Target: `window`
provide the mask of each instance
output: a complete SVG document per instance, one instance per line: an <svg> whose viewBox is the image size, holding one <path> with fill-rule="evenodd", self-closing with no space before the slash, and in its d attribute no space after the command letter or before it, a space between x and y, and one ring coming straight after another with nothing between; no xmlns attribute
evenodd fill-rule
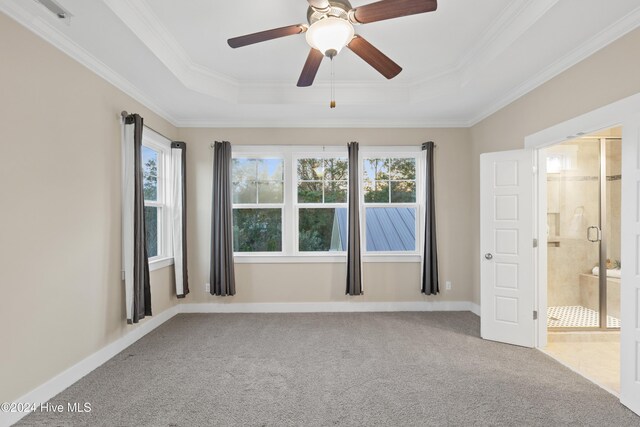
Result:
<svg viewBox="0 0 640 427"><path fill-rule="evenodd" d="M357 179L361 185L362 245L364 256L376 255L368 259L385 260L384 256L402 256L404 260L415 262L420 242L418 231L421 205L418 171L421 166L419 159L420 147L374 147L361 148L360 177L350 177L346 147L280 146L233 146L232 181L234 250L237 262L258 262L262 259L272 262L296 262L299 255L304 262L322 260L336 261L345 255L347 247L348 204L348 184L350 179Z"/></svg>
<svg viewBox="0 0 640 427"><path fill-rule="evenodd" d="M144 128L143 137L142 158L144 205L147 251L150 262L172 257L172 253L169 223L169 213L167 193L169 179L167 167L170 157L170 142L163 137L147 128Z"/></svg>
<svg viewBox="0 0 640 427"><path fill-rule="evenodd" d="M284 196L284 158L268 158L238 157L233 159L232 168L233 194L233 219L234 227L233 234L234 238L233 245L235 252L282 252L282 231Z"/></svg>
<svg viewBox="0 0 640 427"><path fill-rule="evenodd" d="M296 159L296 188L298 228L298 244L297 248L299 252L344 252L346 247L348 165L347 158L337 157L306 157Z"/></svg>
<svg viewBox="0 0 640 427"><path fill-rule="evenodd" d="M416 178L417 157L397 157L365 156L363 160L363 190L365 221L365 252L380 253L389 253L404 252L413 253L417 252L418 206L416 194L417 183Z"/></svg>

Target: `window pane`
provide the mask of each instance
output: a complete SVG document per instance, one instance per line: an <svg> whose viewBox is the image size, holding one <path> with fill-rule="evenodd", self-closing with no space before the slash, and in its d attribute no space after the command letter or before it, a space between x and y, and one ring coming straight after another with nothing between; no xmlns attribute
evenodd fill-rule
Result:
<svg viewBox="0 0 640 427"><path fill-rule="evenodd" d="M365 180L389 180L389 163L388 159L377 159L371 158L369 159L364 159L364 174Z"/></svg>
<svg viewBox="0 0 640 427"><path fill-rule="evenodd" d="M415 181L391 181L391 203L416 203L416 198Z"/></svg>
<svg viewBox="0 0 640 427"><path fill-rule="evenodd" d="M243 182L235 182L233 185L233 203L246 204L253 204L257 203L257 184L253 181L245 181Z"/></svg>
<svg viewBox="0 0 640 427"><path fill-rule="evenodd" d="M302 182L298 183L298 203L322 203L322 182L320 181L318 182Z"/></svg>
<svg viewBox="0 0 640 427"><path fill-rule="evenodd" d="M303 159L298 159L297 166L297 175L299 180L322 180L324 173L324 168L323 159L309 158Z"/></svg>
<svg viewBox="0 0 640 427"><path fill-rule="evenodd" d="M159 255L158 247L159 239L159 224L158 219L159 207L153 207L145 206L144 210L145 216L146 242L147 250L147 254L149 258L155 257Z"/></svg>
<svg viewBox="0 0 640 427"><path fill-rule="evenodd" d="M385 207L383 208L366 208L366 250L372 252L404 252L416 250L416 208L403 208Z"/></svg>
<svg viewBox="0 0 640 427"><path fill-rule="evenodd" d="M282 181L284 178L284 159L257 159L257 177L259 181Z"/></svg>
<svg viewBox="0 0 640 427"><path fill-rule="evenodd" d="M347 238L347 208L301 208L299 211L299 250L305 252L345 251Z"/></svg>
<svg viewBox="0 0 640 427"><path fill-rule="evenodd" d="M324 186L325 191L324 196L324 203L347 203L347 181L325 181Z"/></svg>
<svg viewBox="0 0 640 427"><path fill-rule="evenodd" d="M284 182L259 182L258 185L258 203L282 203L284 195Z"/></svg>
<svg viewBox="0 0 640 427"><path fill-rule="evenodd" d="M281 252L282 248L282 209L233 209L234 238L234 252Z"/></svg>
<svg viewBox="0 0 640 427"><path fill-rule="evenodd" d="M143 186L144 200L157 201L158 191L157 192L158 176L158 159L159 153L153 149L143 146L142 151Z"/></svg>
<svg viewBox="0 0 640 427"><path fill-rule="evenodd" d="M242 158L234 158L232 166L233 192L233 203L240 204L273 203L283 203L284 197L283 185L284 173L284 159L264 159Z"/></svg>
<svg viewBox="0 0 640 427"><path fill-rule="evenodd" d="M255 159L241 158L234 158L232 162L232 180L235 184L235 182L251 181L255 181L257 177L257 167Z"/></svg>
<svg viewBox="0 0 640 427"><path fill-rule="evenodd" d="M364 186L364 191L365 193L364 198L365 202L370 203L389 203L389 181L365 181Z"/></svg>
<svg viewBox="0 0 640 427"><path fill-rule="evenodd" d="M330 180L334 181L345 180L348 178L348 162L346 158L329 158L325 159L324 178L326 180Z"/></svg>
<svg viewBox="0 0 640 427"><path fill-rule="evenodd" d="M415 180L415 158L395 158L390 160L390 179L395 180Z"/></svg>

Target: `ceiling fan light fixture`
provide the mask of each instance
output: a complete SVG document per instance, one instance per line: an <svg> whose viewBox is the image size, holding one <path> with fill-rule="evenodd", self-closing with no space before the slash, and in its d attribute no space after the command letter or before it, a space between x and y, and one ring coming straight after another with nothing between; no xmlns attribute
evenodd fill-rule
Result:
<svg viewBox="0 0 640 427"><path fill-rule="evenodd" d="M353 38L355 34L353 25L346 19L334 17L328 17L313 23L306 32L306 40L310 46L318 50L327 56L332 57L338 54Z"/></svg>

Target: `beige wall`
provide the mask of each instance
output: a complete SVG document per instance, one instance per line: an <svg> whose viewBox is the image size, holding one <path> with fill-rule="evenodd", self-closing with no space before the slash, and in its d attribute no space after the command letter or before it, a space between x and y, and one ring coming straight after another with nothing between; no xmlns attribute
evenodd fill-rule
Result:
<svg viewBox="0 0 640 427"><path fill-rule="evenodd" d="M471 212L472 230L471 242L473 254L471 259L473 272L473 301L480 302L480 263L479 218L479 157L481 153L524 148L524 137L556 124L640 92L640 79L637 74L640 67L640 55L636 54L640 47L640 30L635 30L494 114L471 128L472 148L472 175L473 179Z"/></svg>
<svg viewBox="0 0 640 427"><path fill-rule="evenodd" d="M120 217L120 130L117 115L123 109L140 113L151 126L172 137L177 130L135 101L4 15L0 14L0 127L1 135L0 170L0 290L3 296L0 300L1 347L0 352L0 401L12 401L135 328L125 324L123 285L120 280L121 256ZM172 267L152 272L152 293L154 314L158 314L177 302L173 295Z"/></svg>
<svg viewBox="0 0 640 427"><path fill-rule="evenodd" d="M471 295L469 263L471 250L469 245L470 219L468 212L470 173L469 131L465 129L179 129L179 137L188 143L187 153L189 192L188 197L189 277L192 292L184 302L294 302L351 301L470 301ZM214 297L204 291L204 284L209 281L210 221L212 151L209 145L216 140L227 140L239 145L343 145L352 140L359 141L361 145L417 145L432 139L439 145L436 151L436 189L440 271L443 293L436 297L424 297L420 292L419 263L366 263L364 267L365 295L354 298L345 296L345 266L339 263L323 264L236 264L237 284L237 296L226 298ZM452 280L452 291L444 291L444 280Z"/></svg>

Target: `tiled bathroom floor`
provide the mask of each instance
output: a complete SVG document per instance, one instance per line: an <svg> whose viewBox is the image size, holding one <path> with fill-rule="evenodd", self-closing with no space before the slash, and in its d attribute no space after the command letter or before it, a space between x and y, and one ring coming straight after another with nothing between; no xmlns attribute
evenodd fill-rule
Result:
<svg viewBox="0 0 640 427"><path fill-rule="evenodd" d="M548 307L547 316L547 326L551 328L559 327L563 328L580 327L599 327L599 312L582 306L556 306L554 307ZM612 328L620 328L620 319L611 316L607 316L607 327Z"/></svg>
<svg viewBox="0 0 640 427"><path fill-rule="evenodd" d="M596 383L618 394L620 393L620 337L619 332L549 332L548 337L548 344L545 351L550 355Z"/></svg>

